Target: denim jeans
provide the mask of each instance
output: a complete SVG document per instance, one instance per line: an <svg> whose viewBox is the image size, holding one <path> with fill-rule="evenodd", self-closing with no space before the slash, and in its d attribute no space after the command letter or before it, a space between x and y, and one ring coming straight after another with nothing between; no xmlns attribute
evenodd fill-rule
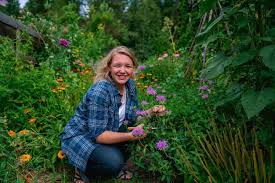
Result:
<svg viewBox="0 0 275 183"><path fill-rule="evenodd" d="M104 144L98 144L98 146L92 153L89 158L86 169L86 172L85 172L88 177L101 177L108 178L117 176L118 174L122 169L122 168L129 157L129 152L127 152L127 143L120 143L116 144L112 144L110 145ZM125 130L122 126L119 131L121 132Z"/></svg>

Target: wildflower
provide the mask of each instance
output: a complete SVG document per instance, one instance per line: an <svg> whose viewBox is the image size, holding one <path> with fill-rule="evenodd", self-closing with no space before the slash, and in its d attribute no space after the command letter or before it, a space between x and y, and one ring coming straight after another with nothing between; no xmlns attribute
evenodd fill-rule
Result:
<svg viewBox="0 0 275 183"><path fill-rule="evenodd" d="M164 150L169 146L167 141L165 140L159 140L156 144L156 148L159 150Z"/></svg>
<svg viewBox="0 0 275 183"><path fill-rule="evenodd" d="M178 52L176 52L172 55L176 58L180 57L180 53Z"/></svg>
<svg viewBox="0 0 275 183"><path fill-rule="evenodd" d="M155 89L153 89L150 85L147 89L147 94L152 95L156 95L157 94Z"/></svg>
<svg viewBox="0 0 275 183"><path fill-rule="evenodd" d="M56 81L59 82L63 82L63 78L59 77L61 78L57 78Z"/></svg>
<svg viewBox="0 0 275 183"><path fill-rule="evenodd" d="M205 91L209 89L210 88L206 85L202 85L204 86L200 86L199 89L200 90L204 90Z"/></svg>
<svg viewBox="0 0 275 183"><path fill-rule="evenodd" d="M61 158L61 160L65 157L65 153L61 150L60 150L57 155L60 160Z"/></svg>
<svg viewBox="0 0 275 183"><path fill-rule="evenodd" d="M25 181L28 183L30 183L34 180L29 176L28 175L25 179Z"/></svg>
<svg viewBox="0 0 275 183"><path fill-rule="evenodd" d="M25 135L29 133L29 130L22 130L18 133L24 135Z"/></svg>
<svg viewBox="0 0 275 183"><path fill-rule="evenodd" d="M7 0L0 0L0 5L2 6L6 6L8 4Z"/></svg>
<svg viewBox="0 0 275 183"><path fill-rule="evenodd" d="M143 65L142 65L138 67L138 70L143 71L145 70L145 66Z"/></svg>
<svg viewBox="0 0 275 183"><path fill-rule="evenodd" d="M22 155L20 157L20 161L21 163L29 161L31 159L31 155L27 154Z"/></svg>
<svg viewBox="0 0 275 183"><path fill-rule="evenodd" d="M139 127L137 127L132 130L132 135L135 137L139 137L144 135L144 129Z"/></svg>
<svg viewBox="0 0 275 183"><path fill-rule="evenodd" d="M164 59L163 57L158 57L159 62L160 61Z"/></svg>
<svg viewBox="0 0 275 183"><path fill-rule="evenodd" d="M65 39L61 38L59 41L59 45L66 47L70 46L69 45L69 41Z"/></svg>
<svg viewBox="0 0 275 183"><path fill-rule="evenodd" d="M37 118L32 117L34 118L29 119L29 123L35 123L37 120Z"/></svg>
<svg viewBox="0 0 275 183"><path fill-rule="evenodd" d="M16 132L15 132L11 130L9 130L8 135L11 137L15 137L16 136Z"/></svg>
<svg viewBox="0 0 275 183"><path fill-rule="evenodd" d="M136 115L141 115L142 116L147 115L147 112L143 110L137 110L136 113Z"/></svg>
<svg viewBox="0 0 275 183"><path fill-rule="evenodd" d="M208 97L208 94L203 94L201 95L202 99L208 99L209 95Z"/></svg>
<svg viewBox="0 0 275 183"><path fill-rule="evenodd" d="M162 102L166 101L166 97L161 95L157 95L156 98L156 99L158 102Z"/></svg>
<svg viewBox="0 0 275 183"><path fill-rule="evenodd" d="M57 93L57 90L54 88L51 89L52 92Z"/></svg>
<svg viewBox="0 0 275 183"><path fill-rule="evenodd" d="M148 105L149 103L147 101L143 100L141 102L142 105Z"/></svg>
<svg viewBox="0 0 275 183"><path fill-rule="evenodd" d="M168 53L166 52L164 52L162 56L163 58L167 58L168 57Z"/></svg>
<svg viewBox="0 0 275 183"><path fill-rule="evenodd" d="M28 109L24 109L24 114L26 114L30 112L31 110L27 108Z"/></svg>

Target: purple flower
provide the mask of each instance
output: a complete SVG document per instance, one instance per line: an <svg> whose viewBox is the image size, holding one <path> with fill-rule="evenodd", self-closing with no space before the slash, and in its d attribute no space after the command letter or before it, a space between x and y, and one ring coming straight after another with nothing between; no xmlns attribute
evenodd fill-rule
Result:
<svg viewBox="0 0 275 183"><path fill-rule="evenodd" d="M138 70L143 71L144 71L146 67L143 65L139 66L138 65Z"/></svg>
<svg viewBox="0 0 275 183"><path fill-rule="evenodd" d="M150 85L147 89L147 94L152 95L156 95L157 94L155 89L153 89Z"/></svg>
<svg viewBox="0 0 275 183"><path fill-rule="evenodd" d="M0 5L2 6L6 6L8 4L7 0L0 0Z"/></svg>
<svg viewBox="0 0 275 183"><path fill-rule="evenodd" d="M142 105L148 105L149 103L147 101L143 100L141 102Z"/></svg>
<svg viewBox="0 0 275 183"><path fill-rule="evenodd" d="M167 141L165 140L159 140L156 144L156 148L159 150L164 150L169 146Z"/></svg>
<svg viewBox="0 0 275 183"><path fill-rule="evenodd" d="M139 127L137 127L132 130L132 135L136 137L138 137L144 135L144 129Z"/></svg>
<svg viewBox="0 0 275 183"><path fill-rule="evenodd" d="M166 97L161 95L157 95L156 98L156 99L158 102L162 102L166 101Z"/></svg>
<svg viewBox="0 0 275 183"><path fill-rule="evenodd" d="M202 99L208 99L209 95L208 97L208 94L203 94L201 95Z"/></svg>
<svg viewBox="0 0 275 183"><path fill-rule="evenodd" d="M204 90L205 91L209 89L210 88L206 85L202 85L204 86L200 86L199 89L200 90Z"/></svg>
<svg viewBox="0 0 275 183"><path fill-rule="evenodd" d="M59 41L59 43L61 46L68 47L69 45L69 41L65 39L61 38Z"/></svg>
<svg viewBox="0 0 275 183"><path fill-rule="evenodd" d="M141 115L142 116L147 115L147 112L143 110L137 110L136 113L136 115Z"/></svg>

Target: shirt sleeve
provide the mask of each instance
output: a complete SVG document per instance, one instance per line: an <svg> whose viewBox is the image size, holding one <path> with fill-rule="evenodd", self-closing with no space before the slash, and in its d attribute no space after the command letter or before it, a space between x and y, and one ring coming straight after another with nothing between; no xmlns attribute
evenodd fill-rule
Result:
<svg viewBox="0 0 275 183"><path fill-rule="evenodd" d="M108 93L106 88L99 86L97 86L90 92L86 95L87 106L88 112L88 123L89 133L87 134L90 139L95 142L97 137L105 131L108 123L108 107L110 102Z"/></svg>

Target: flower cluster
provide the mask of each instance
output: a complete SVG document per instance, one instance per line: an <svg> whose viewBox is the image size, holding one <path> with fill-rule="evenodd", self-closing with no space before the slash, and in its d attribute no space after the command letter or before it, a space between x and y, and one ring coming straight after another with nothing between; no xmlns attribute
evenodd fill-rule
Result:
<svg viewBox="0 0 275 183"><path fill-rule="evenodd" d="M152 95L156 95L157 93L155 89L152 88L154 87L149 86L147 89L147 94Z"/></svg>
<svg viewBox="0 0 275 183"><path fill-rule="evenodd" d="M144 65L140 65L139 67L138 65L138 70L143 71L144 71L146 67Z"/></svg>
<svg viewBox="0 0 275 183"><path fill-rule="evenodd" d="M135 137L140 137L144 135L144 129L139 127L137 127L132 130L132 135Z"/></svg>
<svg viewBox="0 0 275 183"><path fill-rule="evenodd" d="M147 111L143 110L136 110L136 115L140 116L144 116L148 114Z"/></svg>
<svg viewBox="0 0 275 183"><path fill-rule="evenodd" d="M169 146L167 141L165 140L159 140L156 144L156 148L159 150L166 150L164 149L168 148L168 146Z"/></svg>
<svg viewBox="0 0 275 183"><path fill-rule="evenodd" d="M201 98L205 100L209 98L210 91L209 86L210 85L214 84L213 83L213 81L205 79L200 79L200 82L204 84L202 85L197 89L199 89ZM207 81L208 85L204 83L206 83Z"/></svg>
<svg viewBox="0 0 275 183"><path fill-rule="evenodd" d="M69 41L65 39L61 38L59 41L59 45L66 47L70 46L69 45Z"/></svg>
<svg viewBox="0 0 275 183"><path fill-rule="evenodd" d="M156 97L156 101L161 102L165 102L166 101L166 97L162 95L157 95Z"/></svg>

